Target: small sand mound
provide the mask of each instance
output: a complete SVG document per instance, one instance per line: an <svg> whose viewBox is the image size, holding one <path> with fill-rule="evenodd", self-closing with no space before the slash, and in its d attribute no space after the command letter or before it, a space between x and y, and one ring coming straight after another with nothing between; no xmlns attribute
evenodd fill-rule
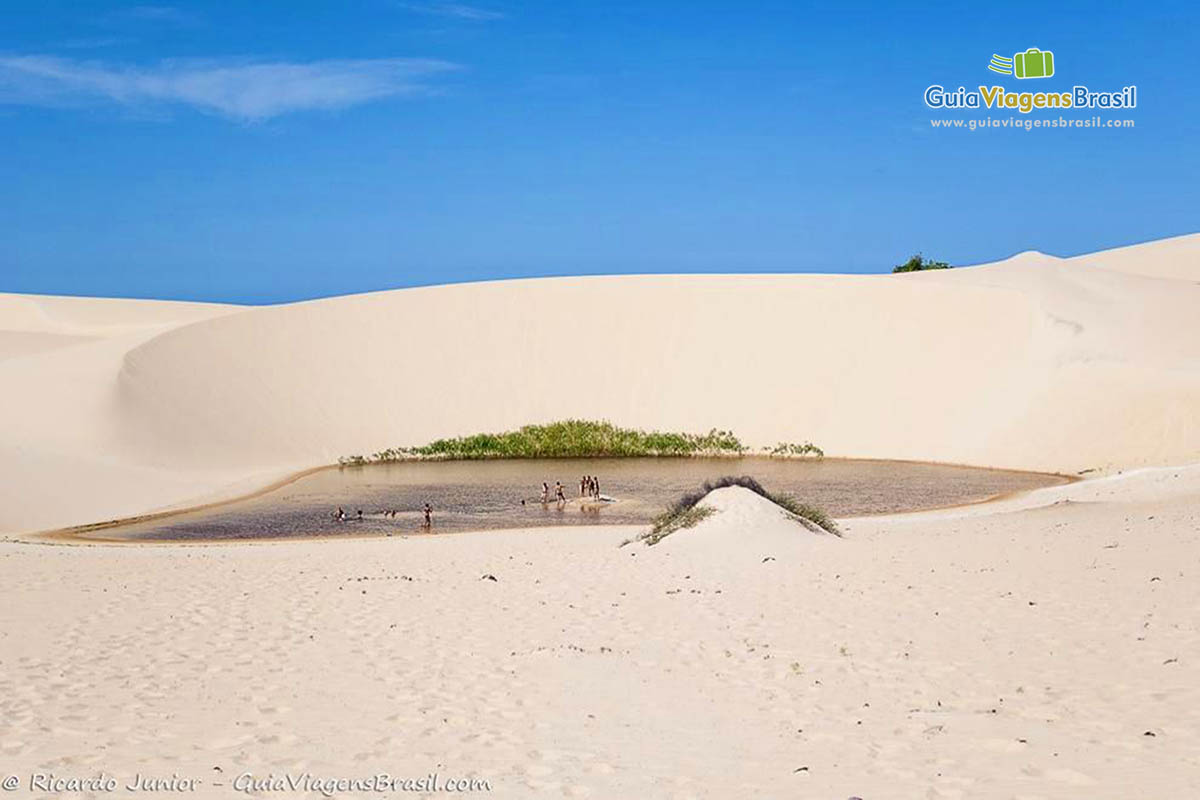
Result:
<svg viewBox="0 0 1200 800"><path fill-rule="evenodd" d="M797 547L815 539L832 539L836 537L809 521L796 516L775 503L748 489L737 485L712 490L696 507L712 509L713 513L692 527L678 530L661 540L654 548L671 551L682 550L693 552L712 550L724 553L743 552L756 558L772 555L773 551Z"/></svg>

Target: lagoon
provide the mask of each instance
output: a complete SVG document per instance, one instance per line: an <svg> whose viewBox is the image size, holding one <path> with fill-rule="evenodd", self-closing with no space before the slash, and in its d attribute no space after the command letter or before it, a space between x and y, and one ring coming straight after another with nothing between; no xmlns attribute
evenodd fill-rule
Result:
<svg viewBox="0 0 1200 800"><path fill-rule="evenodd" d="M434 534L472 530L606 524L646 524L679 496L723 475L752 475L772 492L791 494L839 518L919 510L983 501L999 495L1065 482L1062 476L927 463L864 460L746 457L516 459L463 461L410 461L318 470L268 492L226 504L88 531L85 537L127 540L191 541ZM584 474L598 476L602 493L613 501L597 502L580 498L579 481ZM568 502L541 504L541 482L562 481ZM426 502L433 506L433 525L424 529L422 509ZM344 522L333 518L338 506L348 515Z"/></svg>

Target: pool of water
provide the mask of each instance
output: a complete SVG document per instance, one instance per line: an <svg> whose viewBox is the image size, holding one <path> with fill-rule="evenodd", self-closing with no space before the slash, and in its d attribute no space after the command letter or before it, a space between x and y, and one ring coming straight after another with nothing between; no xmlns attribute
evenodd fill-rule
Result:
<svg viewBox="0 0 1200 800"><path fill-rule="evenodd" d="M727 475L753 475L768 491L791 494L838 517L918 510L985 500L995 495L1065 482L1060 476L921 463L833 459L705 458L630 458L432 462L407 462L320 470L270 492L215 507L93 531L95 537L137 540L225 540L317 536L398 535L541 526L647 523L680 495L698 488L704 481ZM605 503L580 499L579 483L582 475L598 476ZM567 502L540 503L542 481L563 483ZM425 529L422 509L427 502L433 507L433 524ZM341 522L333 516L340 506L349 518Z"/></svg>

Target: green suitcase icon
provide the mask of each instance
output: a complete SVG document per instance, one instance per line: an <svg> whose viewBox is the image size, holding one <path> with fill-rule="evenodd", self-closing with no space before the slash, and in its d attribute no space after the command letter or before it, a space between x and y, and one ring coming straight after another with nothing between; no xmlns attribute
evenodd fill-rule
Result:
<svg viewBox="0 0 1200 800"><path fill-rule="evenodd" d="M1052 51L1042 51L1037 48L1030 48L1023 53L1018 53L1014 55L1015 76L1020 79L1052 77L1054 73L1054 60Z"/></svg>

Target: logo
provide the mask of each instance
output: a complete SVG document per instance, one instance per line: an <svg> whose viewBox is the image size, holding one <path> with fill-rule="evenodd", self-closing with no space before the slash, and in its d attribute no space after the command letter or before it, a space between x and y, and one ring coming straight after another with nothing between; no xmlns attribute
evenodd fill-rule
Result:
<svg viewBox="0 0 1200 800"><path fill-rule="evenodd" d="M1050 51L1043 51L1034 47L1015 54L1010 58L993 53L991 60L988 65L988 69L994 72L1007 75L1012 75L1019 79L1048 78L1055 74L1054 54Z"/></svg>
<svg viewBox="0 0 1200 800"><path fill-rule="evenodd" d="M1132 109L1137 107L1137 85L1128 85L1116 90L1096 91L1081 83L1054 88L1052 84L1039 91L1011 91L1000 85L979 85L973 90L961 84L954 90L944 84L936 83L928 86L924 94L925 104L928 108L965 111L1010 110L1025 115L1045 112L1058 113L1062 110L1087 110ZM1023 80L1053 78L1056 74L1056 60L1053 51L1031 47L1010 57L993 54L987 66L989 71Z"/></svg>

